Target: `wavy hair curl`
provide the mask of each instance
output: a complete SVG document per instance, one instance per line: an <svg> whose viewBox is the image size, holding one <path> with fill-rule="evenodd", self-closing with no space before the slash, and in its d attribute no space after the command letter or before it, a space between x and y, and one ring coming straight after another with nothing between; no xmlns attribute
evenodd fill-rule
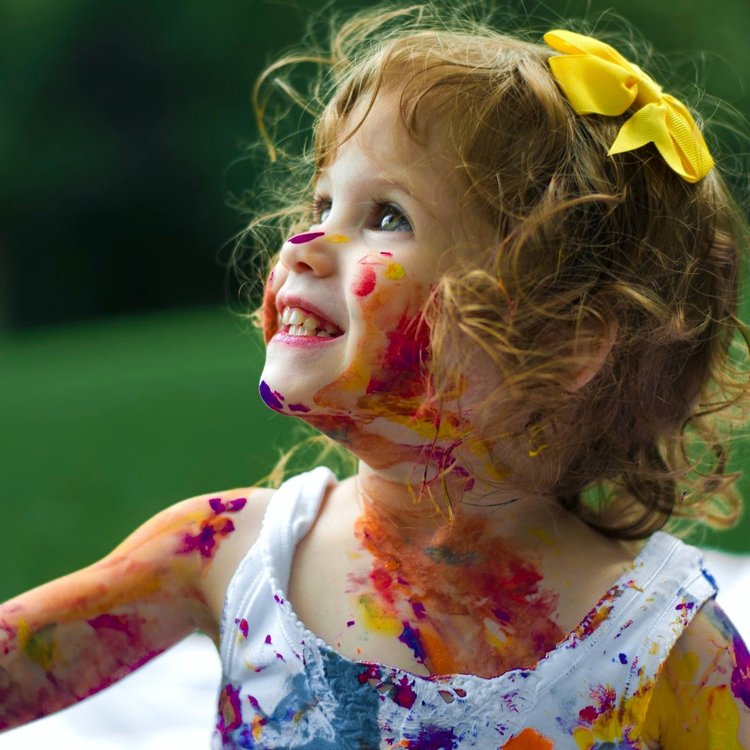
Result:
<svg viewBox="0 0 750 750"><path fill-rule="evenodd" d="M546 46L497 32L489 24L422 4L401 10L375 9L332 24L329 48L292 53L267 68L253 94L259 128L271 162L270 210L252 220L247 233L257 246L277 249L283 237L310 225L311 195L317 171L340 146L346 119L359 101L371 104L381 90L397 91L402 125L415 140L424 136L423 122L437 117L454 153L467 198L459 210L464 218L480 215L496 229L496 244L457 256L455 267L443 277L424 316L431 326L432 368L436 404L455 388L473 351L481 351L494 369L499 388L488 395L483 411L495 416L485 426L487 440L508 441L509 404L522 404L523 428L512 431L512 439L539 458L540 475L562 505L605 534L626 539L642 538L674 519L698 520L718 528L732 525L741 506L726 466L731 429L744 421L749 394L747 372L748 335L738 316L741 249L747 246L747 228L717 168L697 184L688 184L671 171L652 146L611 157L606 154L625 118L575 115L550 73ZM311 144L279 136L278 124L290 121L283 99L313 117ZM595 376L581 387L569 386L607 343ZM318 71L308 84L300 83L299 71L312 65Z"/></svg>

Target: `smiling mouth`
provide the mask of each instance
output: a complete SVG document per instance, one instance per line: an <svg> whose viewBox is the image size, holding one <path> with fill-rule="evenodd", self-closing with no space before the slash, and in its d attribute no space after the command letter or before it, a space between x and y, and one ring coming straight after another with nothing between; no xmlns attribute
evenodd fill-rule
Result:
<svg viewBox="0 0 750 750"><path fill-rule="evenodd" d="M343 331L329 321L324 321L300 308L294 307L285 307L278 319L278 331L285 335L292 336L326 338L335 338L342 335Z"/></svg>

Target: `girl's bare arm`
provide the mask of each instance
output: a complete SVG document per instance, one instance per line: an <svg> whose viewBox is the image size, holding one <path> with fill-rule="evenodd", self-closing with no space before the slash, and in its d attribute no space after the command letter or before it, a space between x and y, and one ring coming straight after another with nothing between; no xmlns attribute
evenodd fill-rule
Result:
<svg viewBox="0 0 750 750"><path fill-rule="evenodd" d="M154 516L101 561L25 593L0 606L0 730L19 725L77 702L123 677L198 628L216 637L218 629L216 614L231 570L256 535L266 490L238 490L186 500Z"/></svg>

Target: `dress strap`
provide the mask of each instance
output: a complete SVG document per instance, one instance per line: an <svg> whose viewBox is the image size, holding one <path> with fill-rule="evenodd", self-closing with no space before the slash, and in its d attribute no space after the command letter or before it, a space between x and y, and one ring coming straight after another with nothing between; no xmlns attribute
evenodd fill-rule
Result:
<svg viewBox="0 0 750 750"><path fill-rule="evenodd" d="M279 589L287 591L294 552L297 545L307 533L317 517L327 487L337 480L331 470L325 467L318 467L310 471L293 477L282 484L272 497L267 508L258 542L270 578Z"/></svg>

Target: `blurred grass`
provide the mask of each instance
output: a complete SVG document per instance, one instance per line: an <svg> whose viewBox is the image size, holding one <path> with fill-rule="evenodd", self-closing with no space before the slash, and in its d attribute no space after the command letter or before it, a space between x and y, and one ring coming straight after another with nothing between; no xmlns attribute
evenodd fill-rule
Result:
<svg viewBox="0 0 750 750"><path fill-rule="evenodd" d="M226 311L199 310L89 324L0 338L0 457L0 496L3 510L0 542L0 600L39 583L89 563L108 552L132 529L165 506L192 495L249 484L263 476L275 461L289 423L263 406L256 392L262 352L257 338L246 323Z"/></svg>
<svg viewBox="0 0 750 750"><path fill-rule="evenodd" d="M253 483L268 472L283 447L289 445L292 423L265 408L256 393L263 352L258 339L245 322L226 311L207 309L93 323L0 338L0 496L2 503L0 534L0 600L89 563L108 552L137 525L165 506L189 496ZM708 540L727 549L750 552L750 516L746 515L742 524L730 533L708 536ZM734 465L748 464L750 447L743 444Z"/></svg>

